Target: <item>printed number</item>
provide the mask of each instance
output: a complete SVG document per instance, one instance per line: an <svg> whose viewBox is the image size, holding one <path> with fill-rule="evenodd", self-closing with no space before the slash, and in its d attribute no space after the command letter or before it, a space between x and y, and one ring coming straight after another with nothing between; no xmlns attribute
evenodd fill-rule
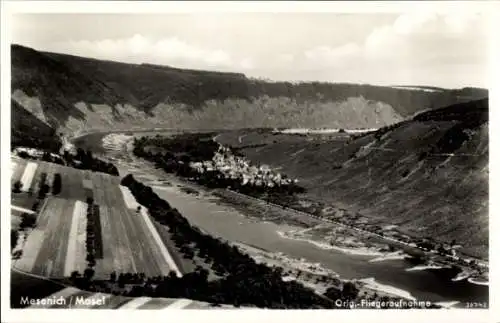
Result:
<svg viewBox="0 0 500 323"><path fill-rule="evenodd" d="M488 308L488 306L486 302L467 302L466 304L466 308Z"/></svg>

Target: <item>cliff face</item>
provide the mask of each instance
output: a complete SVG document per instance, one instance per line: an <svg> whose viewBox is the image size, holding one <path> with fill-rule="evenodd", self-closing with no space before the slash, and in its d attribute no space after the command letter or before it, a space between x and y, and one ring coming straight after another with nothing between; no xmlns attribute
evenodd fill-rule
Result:
<svg viewBox="0 0 500 323"><path fill-rule="evenodd" d="M248 79L244 74L189 70L148 64L134 65L37 51L29 48L12 45L12 94L15 102L58 131L68 135L91 129L124 129L132 126L145 127L160 126L176 128L220 128L283 127L309 127L376 128L397 122L423 109L434 108L487 95L483 89L446 90L442 89L410 89L349 84L267 82Z"/></svg>
<svg viewBox="0 0 500 323"><path fill-rule="evenodd" d="M306 197L358 212L382 223L398 225L400 230L414 236L439 238L444 241L457 240L468 254L488 258L488 177L489 173L488 158L488 99L457 105L422 113L411 119L350 140L343 140L337 137L324 138L284 135L251 131L223 134L216 140L233 147L240 147L243 153L252 160L278 167L285 173L299 178L308 191Z"/></svg>

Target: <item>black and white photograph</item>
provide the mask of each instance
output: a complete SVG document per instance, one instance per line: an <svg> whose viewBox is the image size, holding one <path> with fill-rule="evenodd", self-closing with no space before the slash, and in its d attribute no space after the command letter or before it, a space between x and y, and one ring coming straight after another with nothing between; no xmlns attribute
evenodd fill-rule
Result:
<svg viewBox="0 0 500 323"><path fill-rule="evenodd" d="M61 0L44 7L41 0L31 4L45 10L10 10L2 25L2 238L2 286L8 279L6 306L17 313L35 309L182 310L344 310L398 310L402 312L479 312L490 309L490 244L489 99L492 88L492 2L464 3L450 1L441 6L418 6L412 1L385 11L369 4L363 11L352 11L352 3L325 3L325 10L286 10L286 3L274 4L285 10L274 10L263 3L254 11L248 2L239 9L217 11L217 4L177 3L182 10L119 10L148 4L126 2L91 10L73 7ZM69 11L55 9L64 4Z"/></svg>

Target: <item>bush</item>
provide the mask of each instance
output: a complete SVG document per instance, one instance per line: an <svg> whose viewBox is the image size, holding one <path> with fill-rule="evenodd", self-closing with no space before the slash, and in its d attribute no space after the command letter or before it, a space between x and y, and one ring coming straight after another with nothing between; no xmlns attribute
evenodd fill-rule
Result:
<svg viewBox="0 0 500 323"><path fill-rule="evenodd" d="M93 277L95 273L95 271L91 268L86 268L84 271L83 277L87 280L90 281Z"/></svg>
<svg viewBox="0 0 500 323"><path fill-rule="evenodd" d="M18 237L19 235L17 230L12 230L11 228L11 252L14 249L17 243Z"/></svg>
<svg viewBox="0 0 500 323"><path fill-rule="evenodd" d="M77 271L73 271L70 276L71 280L73 280L73 281L80 277L80 273Z"/></svg>
<svg viewBox="0 0 500 323"><path fill-rule="evenodd" d="M359 292L359 290L355 285L354 283L350 282L346 282L343 287L342 290L342 298L350 301L356 299L357 296Z"/></svg>
<svg viewBox="0 0 500 323"><path fill-rule="evenodd" d="M62 182L61 179L61 175L58 173L57 172L54 176L54 178L52 186L52 194L54 195L58 195L61 191Z"/></svg>
<svg viewBox="0 0 500 323"><path fill-rule="evenodd" d="M37 211L40 204L39 201L35 201L31 208L32 211Z"/></svg>
<svg viewBox="0 0 500 323"><path fill-rule="evenodd" d="M19 180L15 182L13 186L12 192L15 193L20 193L21 191L22 185L20 181Z"/></svg>
<svg viewBox="0 0 500 323"><path fill-rule="evenodd" d="M47 193L50 191L50 187L46 184L42 184L44 185L41 185L41 187L39 191L38 197L41 199L45 198Z"/></svg>
<svg viewBox="0 0 500 323"><path fill-rule="evenodd" d="M34 227L36 223L36 216L27 213L23 213L22 216L22 218L20 226L22 229L30 227Z"/></svg>

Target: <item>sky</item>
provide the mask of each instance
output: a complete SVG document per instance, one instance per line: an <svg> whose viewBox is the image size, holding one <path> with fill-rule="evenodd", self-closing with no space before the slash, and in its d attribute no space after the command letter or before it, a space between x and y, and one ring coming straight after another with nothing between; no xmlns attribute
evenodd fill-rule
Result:
<svg viewBox="0 0 500 323"><path fill-rule="evenodd" d="M151 63L186 68L241 72L248 76L279 81L316 81L362 83L385 85L425 85L452 88L467 86L488 87L488 49L489 39L487 19L480 14L468 12L441 14L426 11L399 14L363 13L352 14L330 13L242 13L114 14L18 14L14 16L11 32L12 42L40 50L133 63Z"/></svg>

